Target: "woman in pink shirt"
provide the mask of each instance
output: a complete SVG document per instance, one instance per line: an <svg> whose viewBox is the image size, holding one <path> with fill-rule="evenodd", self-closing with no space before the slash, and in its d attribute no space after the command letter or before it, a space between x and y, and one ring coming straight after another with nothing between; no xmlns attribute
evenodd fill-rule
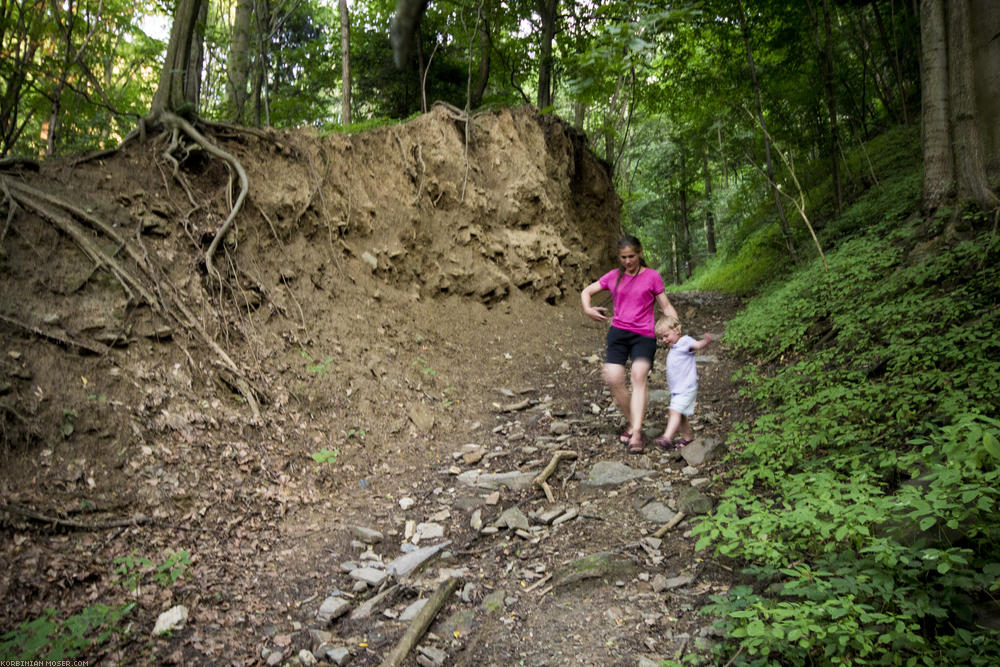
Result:
<svg viewBox="0 0 1000 667"><path fill-rule="evenodd" d="M586 315L596 321L607 321L606 308L591 306L591 296L605 290L612 292L613 316L607 336L607 350L602 376L619 408L628 421L628 426L621 436L621 443L627 444L629 453L643 452L642 425L648 394L647 379L655 357L656 343L654 328L654 302L664 314L677 318L676 311L665 294L662 278L655 270L647 267L642 257L641 243L633 236L623 236L618 243L619 268L608 272L581 292L581 302ZM631 395L625 385L626 362L631 359Z"/></svg>

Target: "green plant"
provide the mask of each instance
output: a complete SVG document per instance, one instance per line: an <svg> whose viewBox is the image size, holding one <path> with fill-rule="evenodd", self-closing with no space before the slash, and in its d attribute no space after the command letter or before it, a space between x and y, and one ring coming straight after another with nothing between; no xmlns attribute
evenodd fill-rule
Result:
<svg viewBox="0 0 1000 667"><path fill-rule="evenodd" d="M311 453L311 457L319 464L330 463L335 463L340 453L338 449L332 449L332 450L324 448L316 452Z"/></svg>
<svg viewBox="0 0 1000 667"><path fill-rule="evenodd" d="M134 591L138 589L146 575L149 574L155 583L164 588L172 586L185 573L190 564L190 556L186 550L167 554L163 562L156 565L148 558L136 555L135 549L129 555L119 557L115 559L114 581L120 584L130 591Z"/></svg>
<svg viewBox="0 0 1000 667"><path fill-rule="evenodd" d="M972 609L993 600L1000 589L1000 530L995 519L1000 505L1000 335L1000 254L990 241L926 239L919 223L906 223L888 200L870 208L883 217L879 223L847 224L858 236L842 239L830 256L829 275L813 262L755 299L727 328L726 342L750 361L737 375L742 394L759 405L760 415L735 429L730 440L731 458L739 470L713 513L693 527L698 548L741 561L759 586L735 588L706 608L742 653L743 664L995 664L1000 652L1000 634L977 625ZM731 644L722 648L731 657L736 651Z"/></svg>
<svg viewBox="0 0 1000 667"><path fill-rule="evenodd" d="M306 370L317 375L321 375L326 372L334 361L334 357L332 356L327 357L324 361L318 363L305 351L301 349L300 354L307 362Z"/></svg>
<svg viewBox="0 0 1000 667"><path fill-rule="evenodd" d="M122 625L122 621L135 607L137 603L131 602L115 607L99 604L91 605L77 614L60 621L58 609L49 608L38 618L24 622L14 629L0 636L0 656L10 659L25 660L63 660L76 658L92 652L94 647L102 645L114 635L124 636L128 634L128 628Z"/></svg>
<svg viewBox="0 0 1000 667"><path fill-rule="evenodd" d="M68 409L64 409L60 430L64 438L67 438L72 435L75 429L75 420L78 416L78 413L74 410Z"/></svg>
<svg viewBox="0 0 1000 667"><path fill-rule="evenodd" d="M423 375L428 376L432 376L436 375L436 371L428 365L427 361L422 358L418 357L413 363L412 365L418 368Z"/></svg>

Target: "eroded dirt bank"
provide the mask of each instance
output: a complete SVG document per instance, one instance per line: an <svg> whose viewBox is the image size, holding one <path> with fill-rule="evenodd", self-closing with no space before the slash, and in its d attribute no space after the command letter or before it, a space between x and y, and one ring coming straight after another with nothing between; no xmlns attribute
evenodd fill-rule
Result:
<svg viewBox="0 0 1000 667"><path fill-rule="evenodd" d="M407 627L395 617L450 575L462 580L424 641L430 657L461 664L635 664L641 654L663 657L690 648L706 622L693 612L709 593L727 584L691 557L684 522L659 547L642 541L659 523L642 512L656 499L672 509L693 478L711 496L711 462L687 473L673 455L626 456L615 440L619 423L598 380L603 328L584 319L576 302L579 289L613 264L618 205L605 169L559 121L522 108L477 116L468 126L456 111L442 107L407 124L350 137L299 134L216 134L217 141L246 166L252 188L241 216L213 259L222 280L208 276L203 255L227 213L231 177L222 163L195 149L174 173L163 141L135 144L102 161L45 165L40 173L6 173L6 183L30 188L29 204L5 205L0 261L2 479L3 631L55 609L61 619L97 606L137 602L106 643L80 657L112 663L282 664L327 645L346 650L355 664L380 664ZM416 541L423 545L451 541L426 569L401 581L367 617L316 621L319 605L339 590L354 610L393 580L362 588L345 563L386 565ZM723 347L703 367L705 434L722 440L735 410ZM490 489L468 484L460 473L538 471L558 449L576 452L553 473L551 503L537 487ZM691 294L675 298L693 333L720 329L733 304ZM579 556L611 551L624 568L580 583L560 582L557 570ZM585 486L594 464L623 462L647 475L609 487ZM179 604L190 612L185 628L154 638L152 628L160 613ZM506 525L495 533L475 528L474 512L487 528L511 507L531 516L522 536ZM558 505L578 515L552 527L536 517ZM442 538L409 536L421 524L440 526ZM379 531L382 539L366 547L353 526ZM174 582L156 576L169 562L181 562ZM666 408L653 404L650 420L661 428ZM659 364L653 387L664 384Z"/></svg>

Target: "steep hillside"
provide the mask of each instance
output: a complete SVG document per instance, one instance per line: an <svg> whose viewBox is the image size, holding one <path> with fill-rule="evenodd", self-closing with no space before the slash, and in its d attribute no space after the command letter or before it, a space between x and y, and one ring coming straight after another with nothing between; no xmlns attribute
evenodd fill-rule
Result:
<svg viewBox="0 0 1000 667"><path fill-rule="evenodd" d="M682 490L679 458L655 454L637 463L660 474L596 496L581 483L592 464L625 457L615 437L620 424L597 372L605 329L580 314L577 291L613 265L619 206L605 167L584 148L583 138L554 118L523 109L480 114L467 124L455 109L439 107L409 123L353 136L318 137L306 131L278 133L209 128L211 136L247 170L249 188L242 210L208 262L206 255L239 195L239 174L218 157L171 135L149 138L102 157L5 172L0 301L1 550L0 593L4 600L0 654L25 655L30 645L47 647L39 655L74 655L111 662L279 663L324 637L348 647L359 664L379 663L405 626L385 619L435 585L434 579L404 581L379 620L345 621L325 631L315 613L328 594L352 587L341 565L352 558L389 560L414 543L411 523L442 525L452 548L445 566L462 570L464 596L448 612L467 613L491 593L524 622L523 644L510 644L507 621L488 615L478 636L442 645L469 664L504 663L517 654L605 655L627 645L632 655L669 646L648 641L673 589L649 592L652 575L677 574L691 565L689 544L647 554L637 540L656 526L657 514L640 519L635 508ZM546 462L555 447L575 451L579 461L559 470L558 500L576 507L578 519L540 535L476 532L473 508L490 524L504 509L552 510L538 489L467 490L454 476L464 470L530 472ZM524 581L576 554L610 550L651 570L624 589L614 581L541 599L516 597ZM161 637L151 635L157 616L177 604L191 611L187 627ZM690 324L721 327L721 312L702 312L702 301L679 302ZM564 604L585 595L589 611L550 625L551 606ZM694 615L679 623L676 610L663 617L683 652ZM357 526L381 530L385 539L371 548L357 541ZM720 406L709 424L721 438L732 415ZM640 606L615 601L634 596L633 585L644 589ZM378 590L354 587L356 605ZM598 618L610 634L585 632ZM700 584L687 595L704 596L715 587ZM82 618L95 629L73 635ZM531 556L531 572L512 566ZM110 633L100 645L87 645L104 630ZM664 405L649 412L662 422Z"/></svg>

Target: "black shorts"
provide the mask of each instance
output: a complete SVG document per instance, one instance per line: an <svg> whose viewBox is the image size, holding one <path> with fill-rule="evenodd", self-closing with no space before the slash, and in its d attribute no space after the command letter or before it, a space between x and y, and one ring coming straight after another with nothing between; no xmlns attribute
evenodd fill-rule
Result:
<svg viewBox="0 0 1000 667"><path fill-rule="evenodd" d="M647 359L652 367L654 361L657 344L656 339L613 327L609 327L607 338L606 363L624 366L630 357L633 361L640 359Z"/></svg>

